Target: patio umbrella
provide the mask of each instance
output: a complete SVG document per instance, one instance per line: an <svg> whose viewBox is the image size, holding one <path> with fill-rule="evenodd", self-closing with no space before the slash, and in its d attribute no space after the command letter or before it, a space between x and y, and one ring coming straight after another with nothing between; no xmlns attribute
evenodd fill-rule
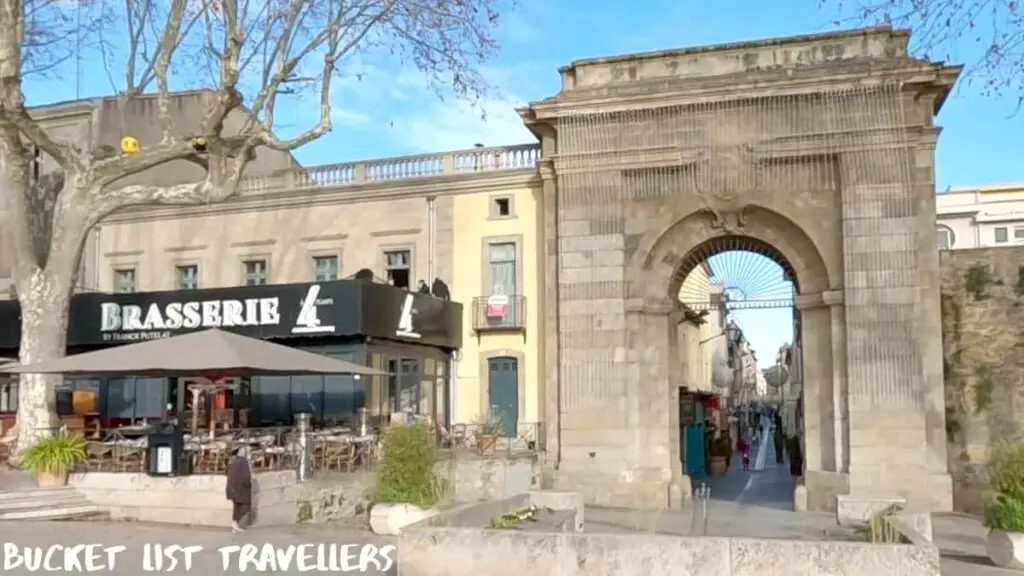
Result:
<svg viewBox="0 0 1024 576"><path fill-rule="evenodd" d="M338 374L351 375L387 375L385 372L343 360L308 352L214 328L174 337L131 344L25 365L16 364L0 366L0 373L22 373L84 375L120 375L161 377L200 376L213 380L239 376L304 375Z"/></svg>

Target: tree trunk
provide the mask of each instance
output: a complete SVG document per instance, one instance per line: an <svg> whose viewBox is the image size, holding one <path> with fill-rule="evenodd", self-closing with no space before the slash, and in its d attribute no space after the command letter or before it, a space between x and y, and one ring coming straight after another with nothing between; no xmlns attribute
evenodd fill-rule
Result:
<svg viewBox="0 0 1024 576"><path fill-rule="evenodd" d="M61 271L37 270L26 280L18 283L18 296L21 308L21 336L19 360L24 365L62 357L65 353L67 328L71 294L71 280L73 273L61 274ZM40 438L53 432L58 425L59 420L56 413L56 387L64 380L62 375L23 374L19 376L18 385L17 428L18 435L16 453L20 453Z"/></svg>

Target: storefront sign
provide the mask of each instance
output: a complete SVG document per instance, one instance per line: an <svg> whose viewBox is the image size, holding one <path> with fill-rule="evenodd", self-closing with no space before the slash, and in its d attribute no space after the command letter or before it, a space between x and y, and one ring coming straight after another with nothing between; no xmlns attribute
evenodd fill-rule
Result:
<svg viewBox="0 0 1024 576"><path fill-rule="evenodd" d="M693 394L685 393L679 395L680 425L683 426L692 426L696 424L696 412Z"/></svg>
<svg viewBox="0 0 1024 576"><path fill-rule="evenodd" d="M414 294L410 293L405 296L397 325L396 336L405 338L420 339L421 335L415 328L413 319L418 312L414 306L415 302L415 298Z"/></svg>
<svg viewBox="0 0 1024 576"><path fill-rule="evenodd" d="M305 297L302 302L298 316L296 320L296 326L290 331L294 334L322 334L335 332L335 325L322 325L318 310L322 306L329 306L334 304L333 298L319 298L321 290L321 286L317 284L310 286Z"/></svg>
<svg viewBox="0 0 1024 576"><path fill-rule="evenodd" d="M104 341L120 341L143 340L167 337L170 332L185 329L276 325L280 323L279 297L238 300L215 300L180 302L172 302L162 306L154 302L145 307L138 305L124 305L112 302L104 302L100 304L101 326Z"/></svg>
<svg viewBox="0 0 1024 576"><path fill-rule="evenodd" d="M461 346L462 308L460 304L425 294L412 293L392 286L354 280L290 284L117 294L84 293L73 296L69 314L68 349L163 338L208 328L222 328L256 338L324 337L393 340L455 349ZM18 301L0 301L0 355L11 356L17 352L20 333Z"/></svg>

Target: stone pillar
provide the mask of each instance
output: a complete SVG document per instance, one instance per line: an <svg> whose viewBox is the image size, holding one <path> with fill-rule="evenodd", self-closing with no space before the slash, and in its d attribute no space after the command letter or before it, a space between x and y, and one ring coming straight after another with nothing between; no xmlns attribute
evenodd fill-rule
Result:
<svg viewBox="0 0 1024 576"><path fill-rule="evenodd" d="M938 129L932 127L924 131L914 152L913 191L918 207L918 234L920 293L919 322L921 327L923 375L925 388L924 397L928 466L933 473L942 475L948 473L946 425L945 418L945 386L943 370L942 326L941 315L941 277L935 232L936 204L933 161Z"/></svg>
<svg viewBox="0 0 1024 576"><path fill-rule="evenodd" d="M834 300L834 296L825 297L823 293L815 294L803 294L796 297L795 306L800 314L801 338L802 378L804 405L804 431L805 461L804 484L806 495L807 508L811 510L835 510L836 495L847 493L847 477L837 469L837 444L836 413L836 375L834 362L833 315L827 302Z"/></svg>
<svg viewBox="0 0 1024 576"><path fill-rule="evenodd" d="M680 505L684 495L679 440L678 384L672 373L675 354L672 347L678 322L673 313L676 305L666 298L657 302L631 302L627 305L628 349L627 356L629 361L626 398L628 415L627 424L632 431L633 468L625 473L619 489L625 490L624 499L630 506L654 509Z"/></svg>
<svg viewBox="0 0 1024 576"><path fill-rule="evenodd" d="M851 497L905 497L912 506L936 510L952 508L951 484L948 474L936 473L928 454L927 414L925 399L930 396L923 368L925 358L931 357L929 339L942 337L933 325L921 321L928 306L922 295L929 281L921 279L929 260L920 243L923 214L906 179L906 165L910 149L893 148L866 149L843 154L841 161L845 318L850 440L849 471Z"/></svg>
<svg viewBox="0 0 1024 576"><path fill-rule="evenodd" d="M558 228L558 207L557 184L553 163L546 150L554 147L554 139L547 138L548 145L542 145L544 157L537 163L542 180L542 201L540 234L538 245L542 247L539 260L540 276L543 280L543 288L539 293L541 301L536 304L543 313L543 331L544 343L541 349L543 357L536 360L543 366L540 379L542 404L541 420L544 424L544 449L547 456L545 463L545 484L549 483L561 460L561 396L559 358L560 341L559 326L559 277L557 236Z"/></svg>

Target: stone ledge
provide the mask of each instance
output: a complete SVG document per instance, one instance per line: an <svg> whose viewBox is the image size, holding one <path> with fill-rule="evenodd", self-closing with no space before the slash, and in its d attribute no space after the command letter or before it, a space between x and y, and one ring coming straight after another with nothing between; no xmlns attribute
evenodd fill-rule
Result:
<svg viewBox="0 0 1024 576"><path fill-rule="evenodd" d="M688 538L647 534L536 533L527 531L423 527L402 532L398 539L399 569L401 576L460 576L464 574L486 574L490 576L519 576L523 574L557 574L561 576L648 576L652 574L687 574L697 576L790 576L794 574L843 574L847 576L876 576L880 574L912 574L916 576L939 576L939 552L933 545L888 545L864 543L790 541L778 539ZM451 558L460 558L456 565Z"/></svg>
<svg viewBox="0 0 1024 576"><path fill-rule="evenodd" d="M69 477L69 486L115 519L193 525L226 526L230 524L230 505L225 496L226 477L222 475L196 475L171 478L155 477L139 473L121 473L87 472ZM254 478L255 490L253 507L255 520L262 525L295 523L297 490L294 471L256 473Z"/></svg>

